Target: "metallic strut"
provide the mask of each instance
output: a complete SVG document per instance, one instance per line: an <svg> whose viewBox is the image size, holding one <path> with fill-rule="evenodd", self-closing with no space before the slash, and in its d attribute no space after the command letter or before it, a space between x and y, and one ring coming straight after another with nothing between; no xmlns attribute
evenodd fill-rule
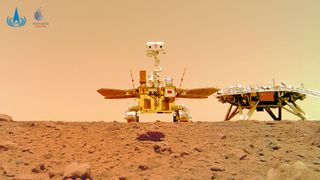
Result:
<svg viewBox="0 0 320 180"><path fill-rule="evenodd" d="M231 120L230 119L229 116L230 118L230 113L232 109L233 105L231 103L230 105L227 112L225 117L225 121L227 120Z"/></svg>
<svg viewBox="0 0 320 180"><path fill-rule="evenodd" d="M231 120L233 117L239 113L238 108L238 106L236 106L236 107L233 111L232 108L233 110L233 105L231 104L225 117L225 121Z"/></svg>
<svg viewBox="0 0 320 180"><path fill-rule="evenodd" d="M306 120L305 114L300 107L295 104L295 106L293 103L289 102L286 100L285 99L285 103L287 103L287 104L290 108L290 109L283 107L284 109L293 114L301 118L301 120Z"/></svg>
<svg viewBox="0 0 320 180"><path fill-rule="evenodd" d="M247 114L246 113L245 120L251 119L250 118L253 114L256 109L257 105L258 105L259 101L255 101L257 102L254 102L251 104L252 106Z"/></svg>
<svg viewBox="0 0 320 180"><path fill-rule="evenodd" d="M280 107L278 107L278 117L275 116L275 115L269 107L266 107L265 109L268 114L273 118L273 120L279 121L282 120L282 108Z"/></svg>

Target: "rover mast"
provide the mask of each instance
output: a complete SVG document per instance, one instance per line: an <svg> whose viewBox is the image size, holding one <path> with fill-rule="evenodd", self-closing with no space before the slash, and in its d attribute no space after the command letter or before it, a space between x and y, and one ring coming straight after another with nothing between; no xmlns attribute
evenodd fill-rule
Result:
<svg viewBox="0 0 320 180"><path fill-rule="evenodd" d="M160 74L162 70L161 66L160 65L160 59L158 58L158 54L165 54L164 42L148 42L147 44L146 42L147 52L147 56L149 57L153 57L154 59L154 69L149 79L149 82L151 82L151 86L158 88L159 87L161 83L160 78ZM155 48L156 49L152 49L152 44Z"/></svg>

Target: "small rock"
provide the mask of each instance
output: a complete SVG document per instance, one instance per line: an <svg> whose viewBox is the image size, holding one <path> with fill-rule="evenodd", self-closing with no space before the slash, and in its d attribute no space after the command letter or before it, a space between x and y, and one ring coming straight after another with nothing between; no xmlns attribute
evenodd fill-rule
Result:
<svg viewBox="0 0 320 180"><path fill-rule="evenodd" d="M189 153L187 152L180 152L181 157L189 155Z"/></svg>
<svg viewBox="0 0 320 180"><path fill-rule="evenodd" d="M297 179L304 179L313 180L320 179L320 172L318 172L316 168L309 166L304 163L300 161L299 161L292 164L282 164L277 168L272 168L268 171L266 180L281 180L286 179L284 180Z"/></svg>
<svg viewBox="0 0 320 180"><path fill-rule="evenodd" d="M46 170L46 169L44 164L40 164L39 167L40 170L42 171Z"/></svg>
<svg viewBox="0 0 320 180"><path fill-rule="evenodd" d="M218 135L220 138L221 139L226 139L228 137L224 134L219 133Z"/></svg>
<svg viewBox="0 0 320 180"><path fill-rule="evenodd" d="M272 126L276 124L275 122L266 122L266 125L268 125Z"/></svg>
<svg viewBox="0 0 320 180"><path fill-rule="evenodd" d="M154 152L161 154L165 154L166 152L170 154L172 153L172 151L171 147L165 147L165 145L162 145L156 144L153 146Z"/></svg>
<svg viewBox="0 0 320 180"><path fill-rule="evenodd" d="M137 140L142 141L163 141L164 137L165 137L164 133L156 131L149 131L143 134L138 135Z"/></svg>
<svg viewBox="0 0 320 180"><path fill-rule="evenodd" d="M32 154L34 153L29 149L31 148L22 148L22 152L28 152Z"/></svg>
<svg viewBox="0 0 320 180"><path fill-rule="evenodd" d="M56 176L56 174L54 172L50 171L48 173L49 178L52 178Z"/></svg>
<svg viewBox="0 0 320 180"><path fill-rule="evenodd" d="M281 148L278 146L273 146L272 149L275 150L279 150Z"/></svg>
<svg viewBox="0 0 320 180"><path fill-rule="evenodd" d="M56 124L55 126L52 122L48 122L45 126L45 127L50 128L57 129Z"/></svg>
<svg viewBox="0 0 320 180"><path fill-rule="evenodd" d="M15 163L16 165L23 164L25 163L21 160L16 160Z"/></svg>
<svg viewBox="0 0 320 180"><path fill-rule="evenodd" d="M247 157L247 153L243 150L239 149L235 149L227 156L225 156L225 159L231 158L239 160L242 160Z"/></svg>
<svg viewBox="0 0 320 180"><path fill-rule="evenodd" d="M2 173L7 177L15 177L15 174L5 171Z"/></svg>
<svg viewBox="0 0 320 180"><path fill-rule="evenodd" d="M268 146L273 150L279 150L281 148L278 142L274 141L269 142L269 145Z"/></svg>
<svg viewBox="0 0 320 180"><path fill-rule="evenodd" d="M225 171L225 169L217 167L214 167L209 169L212 171Z"/></svg>
<svg viewBox="0 0 320 180"><path fill-rule="evenodd" d="M156 153L160 153L161 147L160 145L156 144L153 146L153 148Z"/></svg>
<svg viewBox="0 0 320 180"><path fill-rule="evenodd" d="M202 150L198 148L194 148L194 150L198 152L202 152Z"/></svg>
<svg viewBox="0 0 320 180"><path fill-rule="evenodd" d="M137 167L141 170L145 170L149 169L149 167L145 165L140 165Z"/></svg>
<svg viewBox="0 0 320 180"><path fill-rule="evenodd" d="M120 179L118 180L126 180L127 178L122 176L118 178Z"/></svg>
<svg viewBox="0 0 320 180"><path fill-rule="evenodd" d="M39 164L37 165L33 168L32 169L31 171L35 173L41 173L46 171L45 165L43 164Z"/></svg>
<svg viewBox="0 0 320 180"><path fill-rule="evenodd" d="M13 150L18 148L18 145L15 143L8 141L0 141L0 151L4 151Z"/></svg>
<svg viewBox="0 0 320 180"><path fill-rule="evenodd" d="M30 123L26 123L26 125L30 125L28 126L32 127L36 126L36 124L32 122Z"/></svg>
<svg viewBox="0 0 320 180"><path fill-rule="evenodd" d="M242 160L246 158L247 156L247 154L243 155L238 159L241 160Z"/></svg>
<svg viewBox="0 0 320 180"><path fill-rule="evenodd" d="M11 122L13 121L12 117L8 115L4 114L1 114L0 112L0 121Z"/></svg>
<svg viewBox="0 0 320 180"><path fill-rule="evenodd" d="M320 165L320 161L313 161L312 163L316 165Z"/></svg>
<svg viewBox="0 0 320 180"><path fill-rule="evenodd" d="M63 178L63 179L74 178L87 178L91 180L92 180L91 167L90 165L86 163L82 164L77 164L79 163L75 162L65 167L67 168L64 169Z"/></svg>
<svg viewBox="0 0 320 180"><path fill-rule="evenodd" d="M170 157L176 158L180 158L181 157L180 153L174 153L170 155L172 156Z"/></svg>

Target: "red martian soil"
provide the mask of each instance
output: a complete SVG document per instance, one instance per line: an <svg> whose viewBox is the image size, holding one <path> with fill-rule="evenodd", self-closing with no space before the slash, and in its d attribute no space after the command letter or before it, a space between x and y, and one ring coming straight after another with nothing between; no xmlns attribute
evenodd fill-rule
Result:
<svg viewBox="0 0 320 180"><path fill-rule="evenodd" d="M247 121L213 122L165 123L166 122L144 123L92 122L50 122L38 121L32 122L0 121L0 180L13 179L62 179L66 167L74 162L90 164L92 179L202 179L245 179L320 179L320 121Z"/></svg>

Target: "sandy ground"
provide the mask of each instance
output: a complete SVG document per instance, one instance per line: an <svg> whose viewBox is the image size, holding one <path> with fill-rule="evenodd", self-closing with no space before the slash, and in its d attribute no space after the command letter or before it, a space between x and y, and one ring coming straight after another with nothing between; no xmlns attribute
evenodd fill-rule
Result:
<svg viewBox="0 0 320 180"><path fill-rule="evenodd" d="M92 169L93 179L267 179L267 173L272 168L276 168L283 164L290 164L300 161L313 168L314 173L319 173L320 165L320 121L287 121L277 122L267 121L263 122L255 121L217 122L164 123L160 122L150 123L121 123L91 122L0 122L0 179L62 179L63 169L72 162L89 163ZM136 137L149 131L154 131L163 133L165 137L160 141L140 141Z"/></svg>

